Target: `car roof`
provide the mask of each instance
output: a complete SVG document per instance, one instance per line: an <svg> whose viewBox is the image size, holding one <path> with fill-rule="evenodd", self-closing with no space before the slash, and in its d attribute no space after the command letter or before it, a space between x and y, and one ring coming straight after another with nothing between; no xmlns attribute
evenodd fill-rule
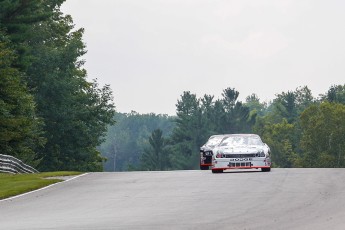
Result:
<svg viewBox="0 0 345 230"><path fill-rule="evenodd" d="M216 137L220 137L233 136L259 136L258 134L254 134L250 133L251 134L245 133L236 133L234 134L219 134L210 136L210 138Z"/></svg>
<svg viewBox="0 0 345 230"><path fill-rule="evenodd" d="M236 134L228 134L225 136L258 136L259 138L259 135L257 134L252 134L242 133L238 133Z"/></svg>

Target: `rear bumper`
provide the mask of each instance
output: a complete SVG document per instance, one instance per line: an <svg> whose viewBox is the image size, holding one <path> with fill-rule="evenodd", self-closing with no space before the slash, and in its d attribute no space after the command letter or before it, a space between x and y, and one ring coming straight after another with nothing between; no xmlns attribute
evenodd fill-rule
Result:
<svg viewBox="0 0 345 230"><path fill-rule="evenodd" d="M218 158L213 160L212 165L212 169L216 170L237 169L251 169L266 168L270 168L271 166L271 162L270 158L258 157L257 158L245 159L238 159Z"/></svg>

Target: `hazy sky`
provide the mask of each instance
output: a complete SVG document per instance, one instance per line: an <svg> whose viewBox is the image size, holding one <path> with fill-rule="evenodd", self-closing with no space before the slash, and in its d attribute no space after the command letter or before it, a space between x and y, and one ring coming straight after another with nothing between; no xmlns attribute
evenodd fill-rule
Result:
<svg viewBox="0 0 345 230"><path fill-rule="evenodd" d="M129 112L133 110L140 113L175 114L177 101L184 91L190 91L200 97L207 93L220 99L223 90L228 87L235 88L240 94L240 100L244 101L247 96L255 92L262 101L270 100L280 93L294 90L298 87L307 85L315 97L326 92L332 84L345 84L345 1L340 0L188 0L67 0L62 9L64 13L72 15L77 28L85 28L84 40L87 46L86 67L90 79L97 78L101 85L110 84L114 94L114 101L118 112Z"/></svg>

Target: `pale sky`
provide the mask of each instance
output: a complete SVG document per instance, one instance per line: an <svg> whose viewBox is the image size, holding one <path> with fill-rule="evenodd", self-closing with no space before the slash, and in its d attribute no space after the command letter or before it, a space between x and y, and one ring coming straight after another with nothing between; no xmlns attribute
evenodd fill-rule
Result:
<svg viewBox="0 0 345 230"><path fill-rule="evenodd" d="M345 1L341 0L67 0L62 7L63 12L71 15L77 28L85 28L84 39L88 52L84 57L86 61L85 68L90 79L97 78L101 85L110 84L114 94L114 102L118 112L129 112L133 110L139 113L175 114L177 101L185 90L201 97L205 94L214 95L216 99L221 97L222 91L230 86L240 92L239 100L244 101L247 96L255 92L262 101L269 101L282 92L293 91L300 86L308 86L315 97L326 92L333 85L345 85Z"/></svg>

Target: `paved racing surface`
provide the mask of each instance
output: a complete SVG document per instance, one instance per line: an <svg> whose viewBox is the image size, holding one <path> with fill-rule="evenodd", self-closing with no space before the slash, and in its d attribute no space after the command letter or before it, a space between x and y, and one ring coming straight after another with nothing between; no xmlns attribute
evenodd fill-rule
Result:
<svg viewBox="0 0 345 230"><path fill-rule="evenodd" d="M86 229L90 230L103 229L233 229L314 229L345 229L345 169L272 169L272 172L248 171L232 171L221 174L213 174L209 171L136 172L112 173L91 173L70 181L60 183L46 189L12 199L0 201L0 229L12 230L19 229L59 229L63 230Z"/></svg>

